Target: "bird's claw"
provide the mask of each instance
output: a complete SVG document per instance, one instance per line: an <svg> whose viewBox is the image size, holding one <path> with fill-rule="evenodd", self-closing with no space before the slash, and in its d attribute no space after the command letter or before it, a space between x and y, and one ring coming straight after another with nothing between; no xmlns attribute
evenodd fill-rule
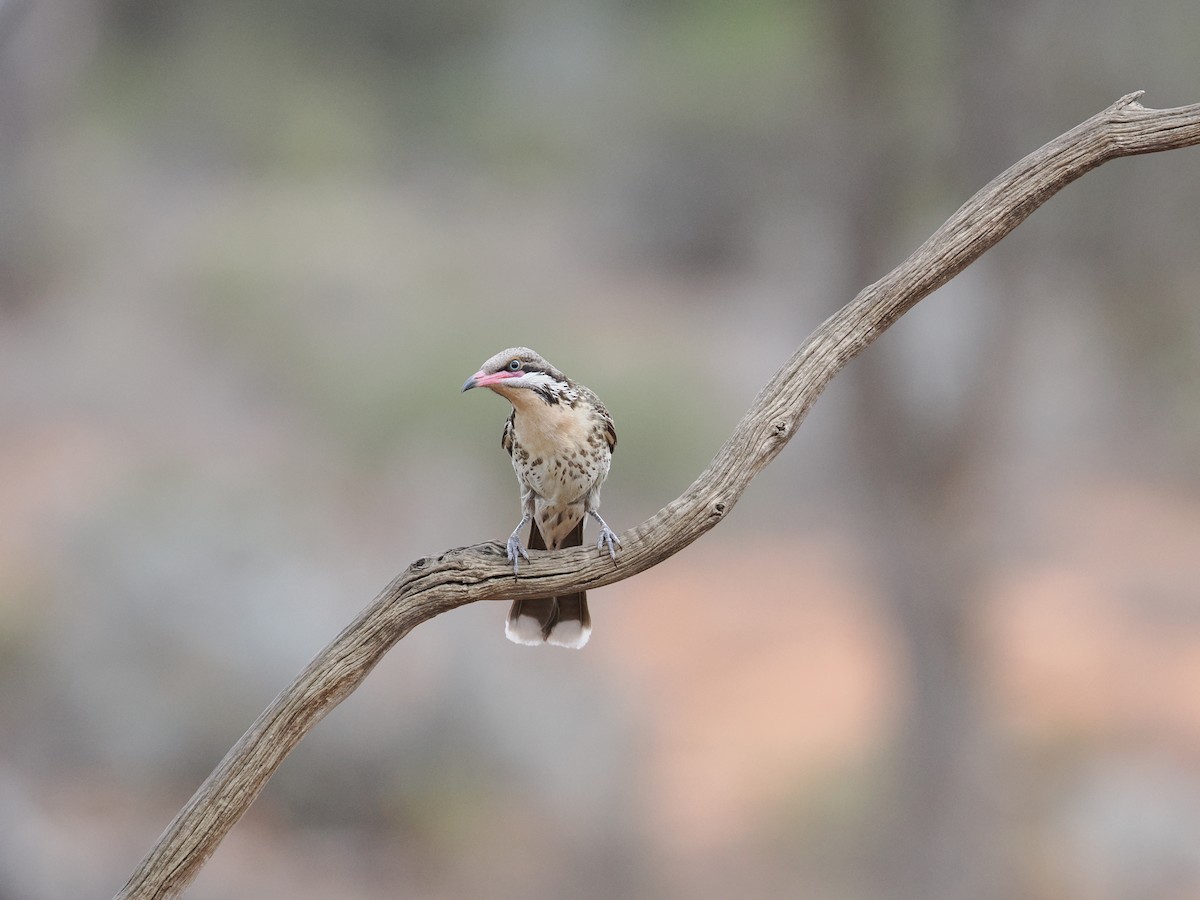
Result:
<svg viewBox="0 0 1200 900"><path fill-rule="evenodd" d="M616 557L616 549L622 546L616 534L606 525L603 525L597 543L597 547L602 553L606 547L612 560L615 561Z"/></svg>
<svg viewBox="0 0 1200 900"><path fill-rule="evenodd" d="M508 538L506 549L506 554L509 561L513 563L514 570L514 574L519 573L519 562L521 557L528 561L529 557L518 536L514 534Z"/></svg>

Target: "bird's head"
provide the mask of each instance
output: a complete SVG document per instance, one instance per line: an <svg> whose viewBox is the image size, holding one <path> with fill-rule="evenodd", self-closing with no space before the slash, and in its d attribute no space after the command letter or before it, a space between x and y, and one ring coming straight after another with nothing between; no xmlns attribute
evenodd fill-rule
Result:
<svg viewBox="0 0 1200 900"><path fill-rule="evenodd" d="M562 391L568 388L567 377L534 351L528 348L517 347L505 350L488 359L474 375L467 379L462 388L464 392L476 387L487 387L511 399L521 390Z"/></svg>

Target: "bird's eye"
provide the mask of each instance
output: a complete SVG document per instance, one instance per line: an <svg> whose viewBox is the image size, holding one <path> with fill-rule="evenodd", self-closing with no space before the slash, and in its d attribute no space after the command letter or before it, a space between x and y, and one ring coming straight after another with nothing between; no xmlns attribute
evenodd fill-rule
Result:
<svg viewBox="0 0 1200 900"><path fill-rule="evenodd" d="M512 359L508 364L507 368L512 371L519 371L522 366L521 362L517 359Z"/></svg>

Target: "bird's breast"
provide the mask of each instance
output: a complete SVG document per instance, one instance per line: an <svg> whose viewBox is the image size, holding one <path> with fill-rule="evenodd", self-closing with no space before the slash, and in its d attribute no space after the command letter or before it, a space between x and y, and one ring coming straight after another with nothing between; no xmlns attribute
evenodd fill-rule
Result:
<svg viewBox="0 0 1200 900"><path fill-rule="evenodd" d="M590 416L580 414L578 410L548 406L534 413L519 413L513 423L513 464L519 478L547 502L558 505L580 502L591 488L607 473L607 446L590 439L596 428Z"/></svg>

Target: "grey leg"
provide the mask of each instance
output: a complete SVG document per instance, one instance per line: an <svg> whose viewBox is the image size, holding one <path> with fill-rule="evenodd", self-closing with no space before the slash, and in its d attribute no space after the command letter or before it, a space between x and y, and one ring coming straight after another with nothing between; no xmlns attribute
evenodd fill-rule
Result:
<svg viewBox="0 0 1200 900"><path fill-rule="evenodd" d="M607 547L610 556L615 562L616 552L616 548L621 546L619 539L595 509L588 509L588 514L592 516L601 526L601 532L597 544L597 548L602 551Z"/></svg>

